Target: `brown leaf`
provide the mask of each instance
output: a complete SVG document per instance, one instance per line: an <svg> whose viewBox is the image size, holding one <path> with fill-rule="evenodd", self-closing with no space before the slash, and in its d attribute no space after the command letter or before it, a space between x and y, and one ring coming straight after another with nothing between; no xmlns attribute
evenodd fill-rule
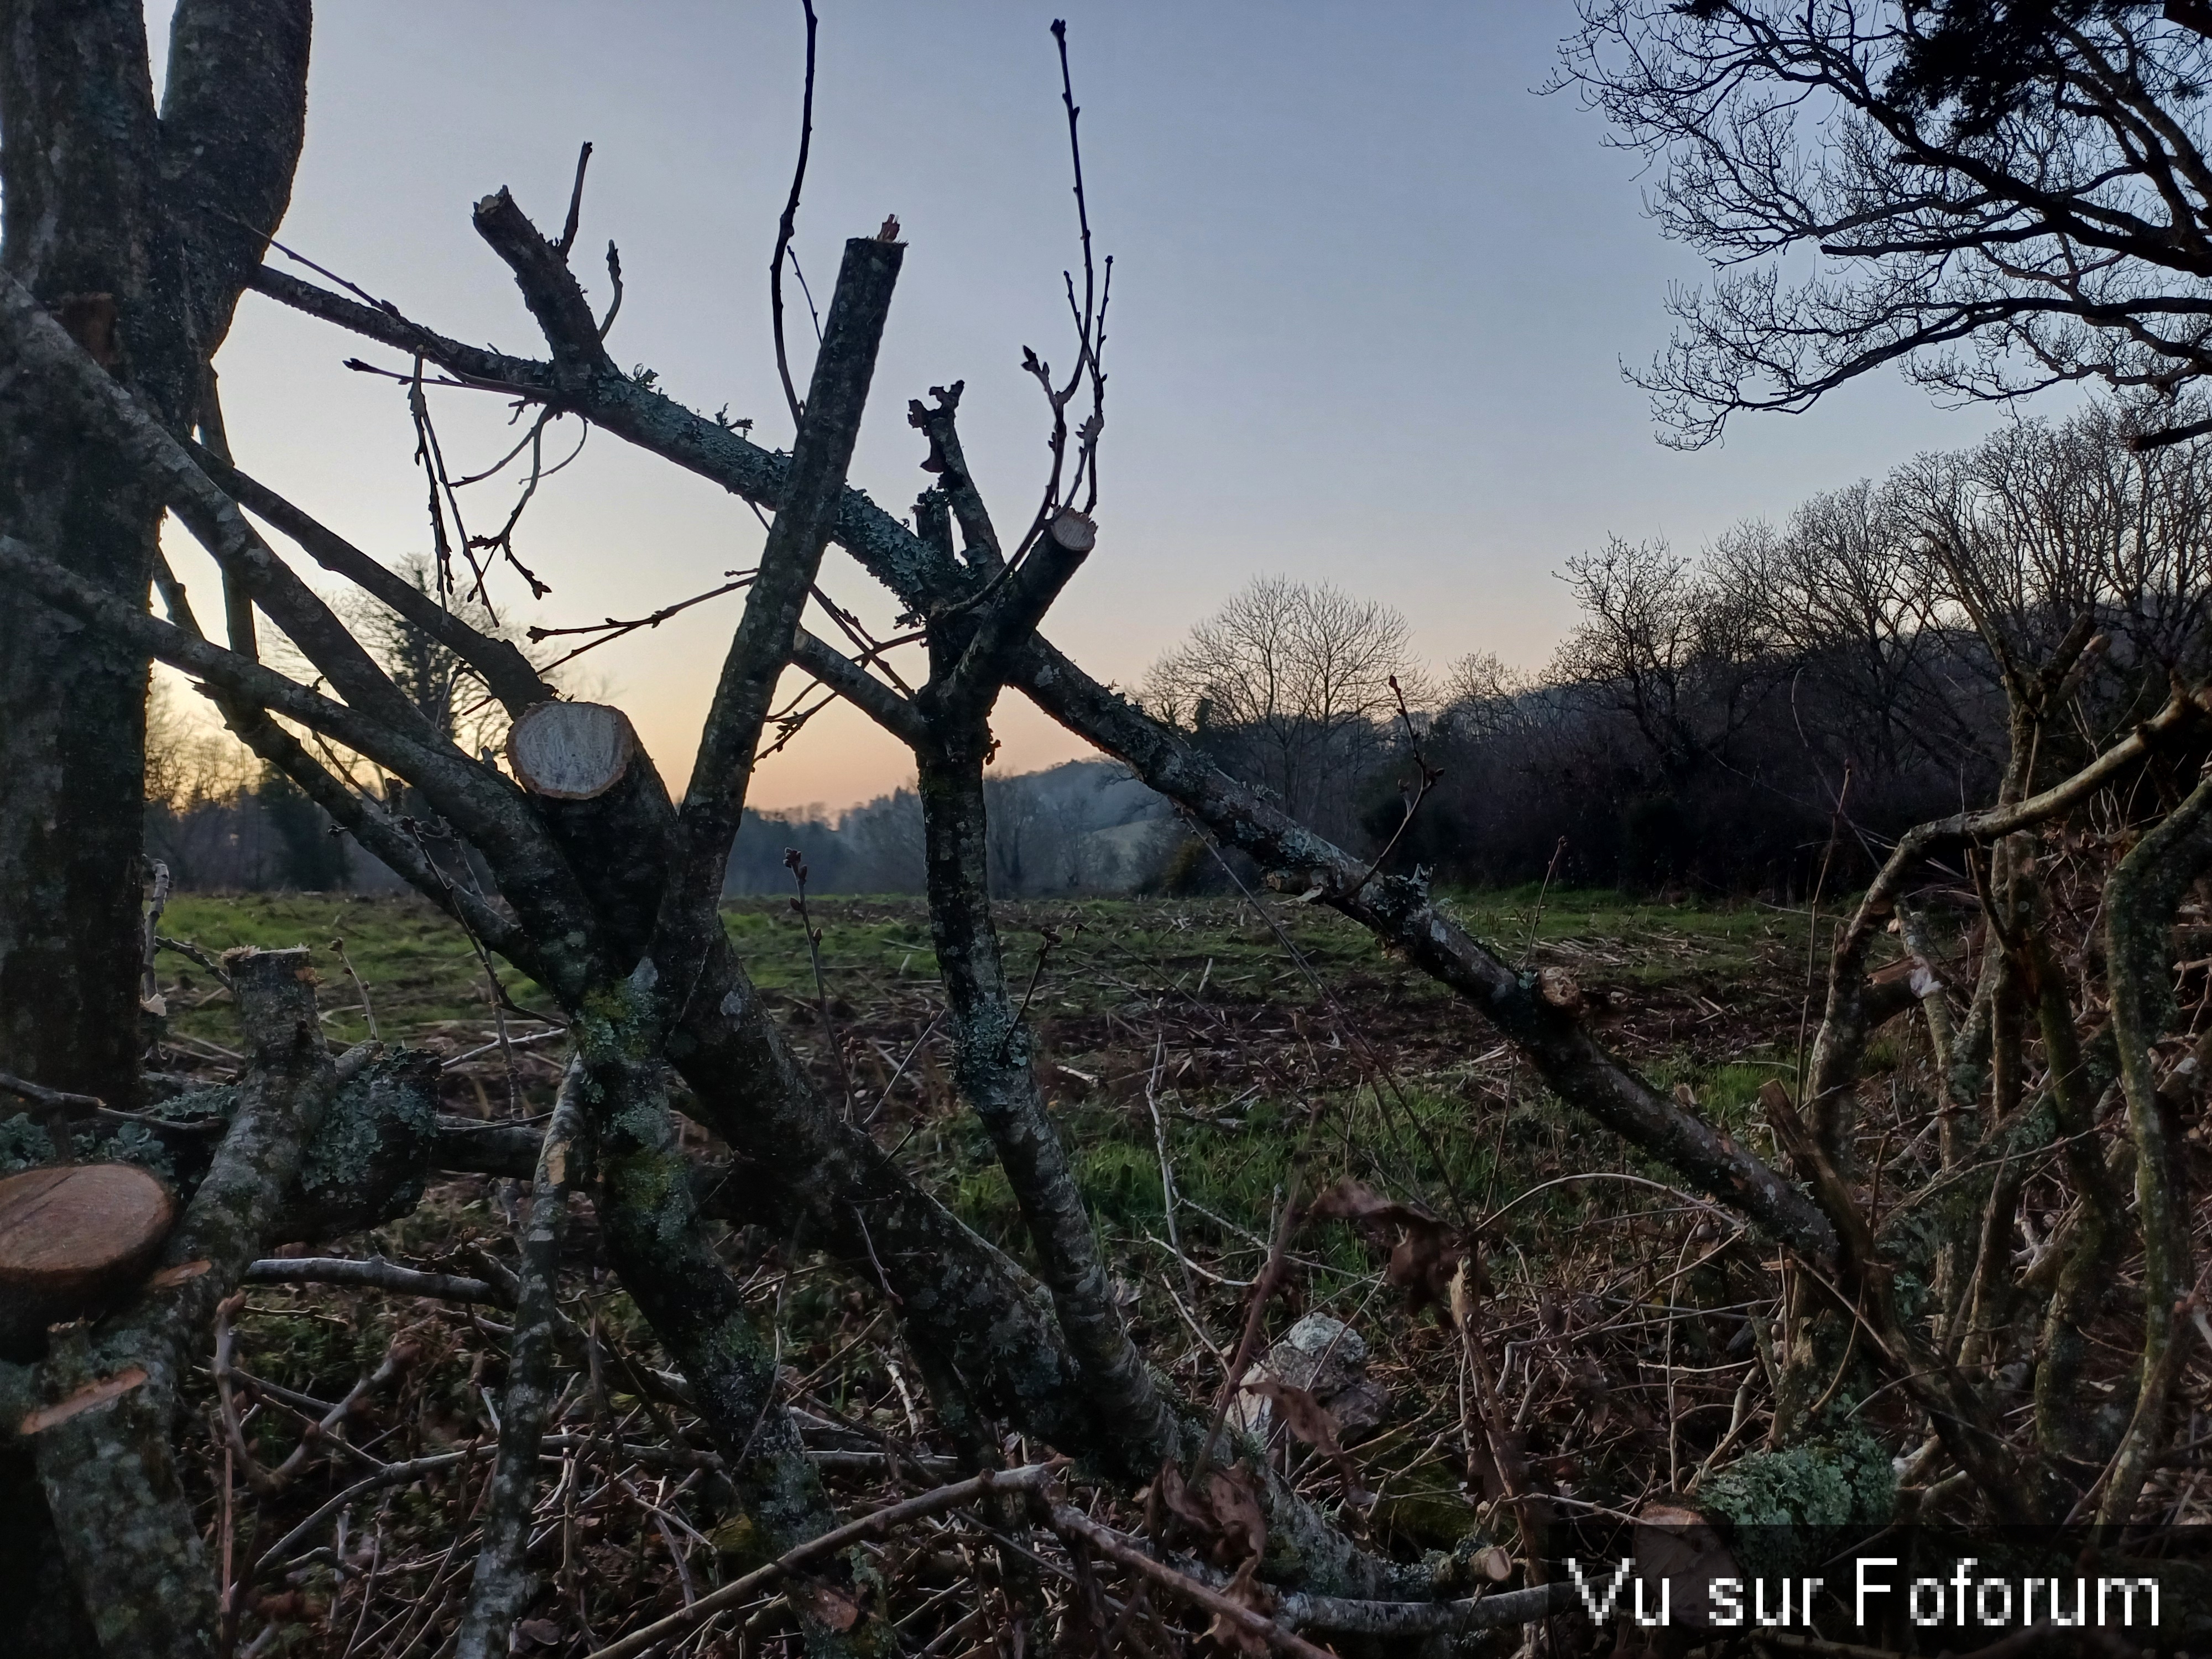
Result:
<svg viewBox="0 0 2212 1659"><path fill-rule="evenodd" d="M1240 1468L1211 1472L1206 1481L1206 1498L1213 1514L1224 1550L1220 1563L1247 1558L1256 1560L1266 1550L1267 1531L1263 1511L1245 1472Z"/></svg>
<svg viewBox="0 0 2212 1659"><path fill-rule="evenodd" d="M1434 1220L1426 1211L1385 1199L1362 1182L1347 1176L1316 1196L1305 1210L1309 1217L1344 1219L1356 1223L1395 1224L1415 1220Z"/></svg>
<svg viewBox="0 0 2212 1659"><path fill-rule="evenodd" d="M855 1603L830 1586L818 1584L812 1589L811 1611L814 1620L830 1631L842 1633L851 1629L860 1618L860 1608Z"/></svg>
<svg viewBox="0 0 2212 1659"><path fill-rule="evenodd" d="M1194 1498L1178 1468L1173 1462L1164 1462L1152 1487L1152 1502L1164 1505L1166 1510L1203 1535L1210 1538L1214 1531L1212 1514Z"/></svg>
<svg viewBox="0 0 2212 1659"><path fill-rule="evenodd" d="M554 1621L544 1619L530 1619L520 1621L514 1628L519 1646L555 1647L560 1645L563 1638L560 1626Z"/></svg>
<svg viewBox="0 0 2212 1659"><path fill-rule="evenodd" d="M1152 1486L1148 1506L1163 1505L1188 1528L1194 1541L1218 1566L1228 1567L1248 1558L1256 1558L1264 1552L1267 1534L1263 1511L1243 1469L1212 1470L1206 1474L1203 1498L1192 1491L1177 1467L1164 1462Z"/></svg>
<svg viewBox="0 0 2212 1659"><path fill-rule="evenodd" d="M1393 1251L1385 1271L1385 1281L1407 1291L1407 1312L1415 1315L1431 1305L1449 1311L1449 1286L1464 1255L1448 1231L1438 1224L1409 1224Z"/></svg>
<svg viewBox="0 0 2212 1659"><path fill-rule="evenodd" d="M1372 1503L1374 1495L1364 1488L1358 1467L1338 1441L1338 1423L1334 1414L1308 1389L1291 1385L1263 1373L1244 1385L1247 1389L1271 1401L1292 1434L1333 1461L1343 1485L1346 1502L1362 1508Z"/></svg>
<svg viewBox="0 0 2212 1659"><path fill-rule="evenodd" d="M1224 1614L1217 1612L1205 1635L1224 1652L1255 1656L1266 1655L1269 1650L1268 1640ZM1271 1601L1265 1589L1255 1578L1257 1557L1246 1559L1222 1590L1224 1596L1266 1617L1272 1613Z"/></svg>
<svg viewBox="0 0 2212 1659"><path fill-rule="evenodd" d="M1262 1373L1244 1383L1245 1389L1273 1401L1293 1436L1334 1458L1343 1455L1337 1440L1335 1419L1309 1389L1291 1385Z"/></svg>
<svg viewBox="0 0 2212 1659"><path fill-rule="evenodd" d="M1470 1263L1474 1288L1486 1291L1487 1279L1455 1231L1421 1206L1386 1200L1360 1182L1346 1177L1317 1196L1305 1212L1312 1218L1346 1219L1376 1244L1389 1243L1390 1254L1385 1273L1386 1281L1407 1292L1409 1312L1417 1314L1428 1306L1449 1313L1451 1281L1463 1261Z"/></svg>

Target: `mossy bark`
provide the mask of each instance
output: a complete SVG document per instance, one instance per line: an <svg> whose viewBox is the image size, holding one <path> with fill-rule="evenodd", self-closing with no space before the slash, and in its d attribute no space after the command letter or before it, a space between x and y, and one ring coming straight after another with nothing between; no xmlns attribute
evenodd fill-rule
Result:
<svg viewBox="0 0 2212 1659"><path fill-rule="evenodd" d="M42 1422L28 1437L64 1557L81 1589L106 1659L167 1658L207 1650L215 1626L215 1588L197 1527L177 1476L172 1441L179 1388L219 1303L264 1248L285 1193L296 1180L303 1148L335 1085L318 1020L307 951L235 952L227 960L246 1036L249 1065L237 1108L214 1162L161 1256L161 1267L133 1303L96 1327L64 1326L38 1376Z"/></svg>
<svg viewBox="0 0 2212 1659"><path fill-rule="evenodd" d="M1156 1465L1176 1449L1176 1425L1122 1321L1093 1227L1058 1131L1049 1119L1035 1075L1030 1032L1009 990L989 898L986 804L981 774L988 733L979 718L935 753L922 753L919 769L932 931L955 1035L955 1073L961 1096L986 1126L1013 1191L1079 1378L1125 1468Z"/></svg>

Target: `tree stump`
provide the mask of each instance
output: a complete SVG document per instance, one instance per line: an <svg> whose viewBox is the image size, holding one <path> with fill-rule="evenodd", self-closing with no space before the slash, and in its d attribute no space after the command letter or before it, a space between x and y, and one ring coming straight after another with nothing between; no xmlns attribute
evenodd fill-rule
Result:
<svg viewBox="0 0 2212 1659"><path fill-rule="evenodd" d="M53 1323L102 1312L143 1280L177 1218L177 1205L166 1186L145 1170L124 1164L86 1164L30 1170L0 1180L0 1357L34 1359L43 1348L46 1330Z"/></svg>
<svg viewBox="0 0 2212 1659"><path fill-rule="evenodd" d="M558 701L535 704L512 725L507 741L508 761L517 780L531 793L554 799L577 800L594 799L612 788L626 773L635 750L635 737L630 723L620 710L606 705Z"/></svg>

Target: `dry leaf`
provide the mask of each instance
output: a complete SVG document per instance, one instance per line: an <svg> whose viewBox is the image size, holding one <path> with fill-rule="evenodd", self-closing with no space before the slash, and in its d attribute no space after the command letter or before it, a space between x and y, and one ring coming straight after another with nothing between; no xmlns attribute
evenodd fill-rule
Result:
<svg viewBox="0 0 2212 1659"><path fill-rule="evenodd" d="M815 1620L831 1632L841 1633L850 1630L859 1620L860 1610L854 1602L827 1585L817 1585L812 1589L811 1614Z"/></svg>
<svg viewBox="0 0 2212 1659"><path fill-rule="evenodd" d="M1359 1469L1338 1441L1336 1419L1309 1389L1291 1385L1262 1373L1243 1385L1245 1389L1271 1401L1292 1434L1333 1461L1342 1480L1347 1502L1363 1505L1373 1498L1359 1480Z"/></svg>
<svg viewBox="0 0 2212 1659"><path fill-rule="evenodd" d="M1468 1265L1473 1289L1487 1291L1487 1277L1457 1233L1423 1207L1386 1200L1363 1183L1347 1177L1317 1196L1305 1212L1310 1217L1345 1219L1376 1243L1391 1245L1385 1281L1406 1291L1409 1312L1416 1314L1431 1305L1449 1315L1451 1281L1463 1262Z"/></svg>
<svg viewBox="0 0 2212 1659"><path fill-rule="evenodd" d="M1205 1635L1224 1652L1255 1656L1265 1655L1271 1650L1267 1639L1224 1614L1217 1612ZM1255 1582L1256 1558L1246 1559L1221 1593L1227 1598L1264 1616L1270 1616L1273 1608L1266 1589Z"/></svg>
<svg viewBox="0 0 2212 1659"><path fill-rule="evenodd" d="M1208 1471L1202 1498L1192 1491L1175 1464L1164 1464L1152 1487L1152 1499L1185 1523L1216 1565L1225 1568L1247 1559L1257 1559L1265 1550L1267 1534L1263 1512L1242 1468Z"/></svg>

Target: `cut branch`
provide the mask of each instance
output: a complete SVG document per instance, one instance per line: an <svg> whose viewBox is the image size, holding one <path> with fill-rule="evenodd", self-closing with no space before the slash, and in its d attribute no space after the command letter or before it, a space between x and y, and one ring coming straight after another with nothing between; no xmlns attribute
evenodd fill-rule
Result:
<svg viewBox="0 0 2212 1659"><path fill-rule="evenodd" d="M302 1147L335 1084L319 1030L307 951L239 951L226 958L246 1038L249 1067L228 1131L153 1277L130 1306L92 1333L75 1326L40 1370L46 1407L32 1436L34 1456L66 1559L109 1655L165 1655L191 1650L216 1619L214 1589L188 1499L178 1482L170 1437L179 1387L214 1316L269 1235L299 1169ZM96 1409L66 1411L69 1403L135 1374L141 1380Z"/></svg>
<svg viewBox="0 0 2212 1659"><path fill-rule="evenodd" d="M568 1193L577 1172L584 1122L580 1097L580 1069L572 1063L563 1080L538 1161L520 1254L520 1288L500 1418L500 1443L468 1603L455 1639L455 1659L501 1659L512 1650L511 1627L529 1604L533 1585L526 1560L537 1488L540 1444L553 1402L550 1382L557 1316L557 1278Z"/></svg>

